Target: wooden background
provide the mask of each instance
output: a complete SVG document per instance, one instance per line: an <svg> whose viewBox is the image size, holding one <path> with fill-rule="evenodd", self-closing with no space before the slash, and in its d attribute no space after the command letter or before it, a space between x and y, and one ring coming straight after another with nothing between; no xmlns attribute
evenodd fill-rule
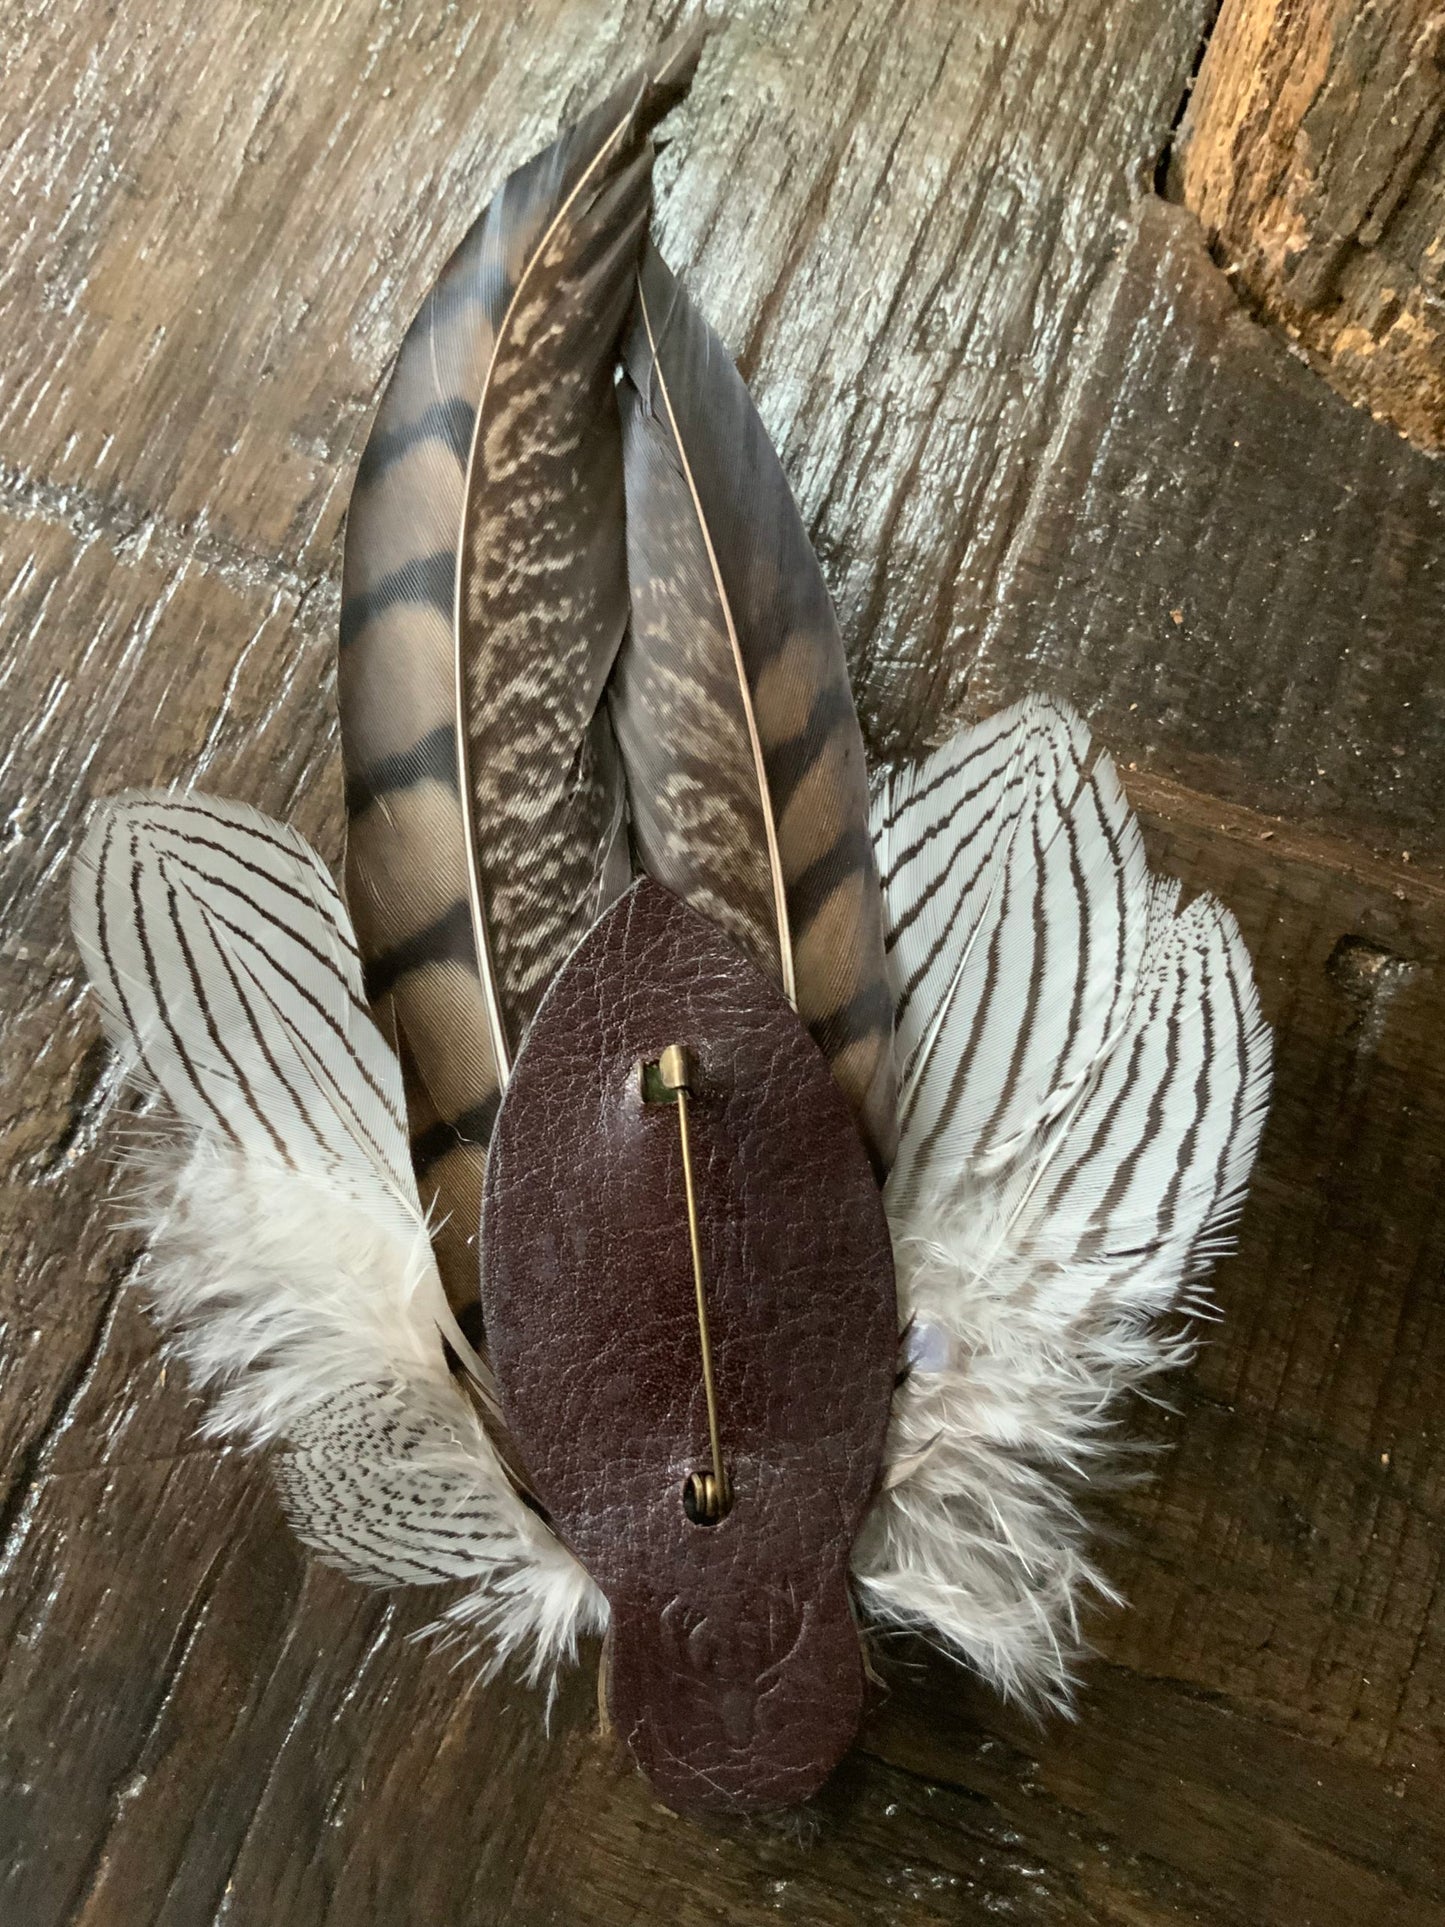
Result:
<svg viewBox="0 0 1445 1927"><path fill-rule="evenodd" d="M341 525L354 463L394 346L444 257L499 178L687 11L658 0L210 0L0 2L0 1213L0 1917L11 1927L429 1927L807 1922L1422 1927L1445 1907L1445 1289L1445 877L1443 873L1445 469L1333 389L1327 328L1297 355L1235 273L1223 215L1201 230L1189 187L1250 150L1216 126L1170 142L1210 25L1208 0L737 0L659 167L662 239L742 364L789 467L841 610L871 748L888 755L1035 683L1071 693L1119 758L1159 860L1237 910L1278 1032L1279 1089L1238 1254L1216 1278L1224 1319L1171 1405L1136 1417L1164 1454L1154 1483L1100 1508L1130 1612L1101 1621L1077 1721L1035 1728L917 1644L887 1649L888 1695L825 1797L785 1824L699 1824L670 1817L597 1737L589 1671L565 1688L548 1735L538 1699L412 1640L438 1598L370 1595L312 1564L287 1534L261 1468L196 1440L197 1409L129 1289L141 1253L107 1218L117 1095L66 937L65 868L92 795L187 777L292 819L334 859L341 825L332 671ZM1438 317L1439 205L1413 194L1400 311ZM1333 47L1344 0L1310 0ZM1225 156L1189 172L1188 142L1210 138Z"/></svg>

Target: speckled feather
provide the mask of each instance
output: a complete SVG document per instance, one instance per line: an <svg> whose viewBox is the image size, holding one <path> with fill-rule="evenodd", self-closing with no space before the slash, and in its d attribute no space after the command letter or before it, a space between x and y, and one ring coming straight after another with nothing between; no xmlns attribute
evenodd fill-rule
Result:
<svg viewBox="0 0 1445 1927"><path fill-rule="evenodd" d="M338 684L349 823L345 884L375 1009L403 1059L413 1156L451 1298L458 1306L475 1303L475 1244L485 1147L510 1058L553 968L628 876L622 788L614 749L594 715L627 618L622 481L612 369L650 203L650 128L686 90L701 42L693 35L667 43L638 75L508 179L451 258L406 337L360 465L348 523Z"/></svg>
<svg viewBox="0 0 1445 1927"><path fill-rule="evenodd" d="M788 484L748 392L723 347L652 248L647 249L624 351L623 420L632 623L608 692L626 775L636 849L644 868L726 929L779 981L833 1066L880 1172L889 1165L896 1134L891 998L886 981L880 891L869 834L865 759L836 619Z"/></svg>

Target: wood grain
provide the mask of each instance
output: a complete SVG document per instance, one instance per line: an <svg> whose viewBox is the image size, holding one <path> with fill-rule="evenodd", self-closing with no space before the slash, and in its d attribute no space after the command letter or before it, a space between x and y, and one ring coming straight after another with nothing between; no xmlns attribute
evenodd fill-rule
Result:
<svg viewBox="0 0 1445 1927"><path fill-rule="evenodd" d="M536 1697L412 1638L442 1595L371 1596L313 1565L287 1534L260 1468L197 1439L198 1412L129 1289L141 1257L109 1212L119 1096L64 933L65 867L90 796L185 775L289 817L334 859L342 816L331 709L339 529L353 465L392 352L430 279L496 180L675 21L663 0L557 0L487 9L332 0L27 8L7 0L0 21L0 1072L0 1918L33 1927L480 1923L1085 1923L1356 1927L1438 1920L1445 1893L1445 1633L1440 1602L1445 1114L1438 468L1322 385L1242 310L1188 214L1148 195L1204 31L1205 0L983 0L975 6L744 0L711 49L660 170L662 241L750 375L837 595L875 751L939 735L955 711L1042 681L1075 694L1120 756L1159 860L1224 895L1243 921L1279 1038L1280 1095L1211 1344L1142 1431L1170 1451L1151 1486L1099 1499L1132 1611L1103 1620L1078 1723L1034 1730L937 1657L902 1643L879 1654L890 1687L854 1756L811 1814L783 1825L687 1824L663 1812L599 1736L587 1669L567 1683L547 1734Z"/></svg>
<svg viewBox="0 0 1445 1927"><path fill-rule="evenodd" d="M1445 849L1445 665L1437 635L1445 570L1445 468L1343 401L1243 312L1187 213L1153 198L1139 204L1134 233L1094 306L1092 330L1074 344L1070 404L998 580L972 675L971 704L993 704L1043 680L1073 696L1125 760L1212 793L1353 836L1385 856L1437 863Z"/></svg>

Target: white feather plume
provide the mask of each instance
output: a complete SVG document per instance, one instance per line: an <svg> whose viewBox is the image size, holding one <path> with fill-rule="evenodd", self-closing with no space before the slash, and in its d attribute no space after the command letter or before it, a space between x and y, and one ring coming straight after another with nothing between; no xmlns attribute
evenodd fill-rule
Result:
<svg viewBox="0 0 1445 1927"><path fill-rule="evenodd" d="M1241 1205L1267 1102L1270 1052L1247 957L1232 916L1208 896L1177 912L1178 885L1149 880L1136 828L1107 757L1091 758L1087 729L1067 706L1036 697L958 736L918 766L891 777L874 801L873 828L884 886L903 1075L901 1151L885 1197L894 1239L907 1370L894 1399L884 1489L855 1548L854 1570L865 1605L882 1621L924 1629L960 1653L1006 1693L1066 1705L1086 1596L1111 1592L1092 1560L1073 1492L1119 1467L1118 1399L1189 1356L1190 1338L1174 1314L1198 1310L1202 1276Z"/></svg>
<svg viewBox="0 0 1445 1927"><path fill-rule="evenodd" d="M605 1622L605 1601L579 1564L516 1492L470 1398L449 1369L442 1333L460 1357L474 1359L447 1306L415 1190L405 1132L399 1065L367 1013L351 923L324 868L299 835L245 807L192 793L120 797L97 812L72 873L72 923L111 1035L139 1080L166 1098L178 1128L154 1134L139 1157L138 1219L153 1236L149 1293L198 1385L218 1392L207 1429L282 1448L273 1461L279 1490L298 1534L332 1563L373 1584L470 1582L446 1618L490 1636L497 1661L517 1653L534 1679L573 1653L578 1635Z"/></svg>

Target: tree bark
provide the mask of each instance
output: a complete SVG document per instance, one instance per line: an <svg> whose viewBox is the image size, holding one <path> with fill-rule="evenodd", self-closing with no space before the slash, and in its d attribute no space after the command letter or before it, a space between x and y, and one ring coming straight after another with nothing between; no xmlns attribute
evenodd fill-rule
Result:
<svg viewBox="0 0 1445 1927"><path fill-rule="evenodd" d="M1445 445L1445 11L1438 0L1224 0L1182 125L1171 171L1171 190L1199 216L1217 260L1261 317L1282 327L1340 392L1432 451Z"/></svg>

